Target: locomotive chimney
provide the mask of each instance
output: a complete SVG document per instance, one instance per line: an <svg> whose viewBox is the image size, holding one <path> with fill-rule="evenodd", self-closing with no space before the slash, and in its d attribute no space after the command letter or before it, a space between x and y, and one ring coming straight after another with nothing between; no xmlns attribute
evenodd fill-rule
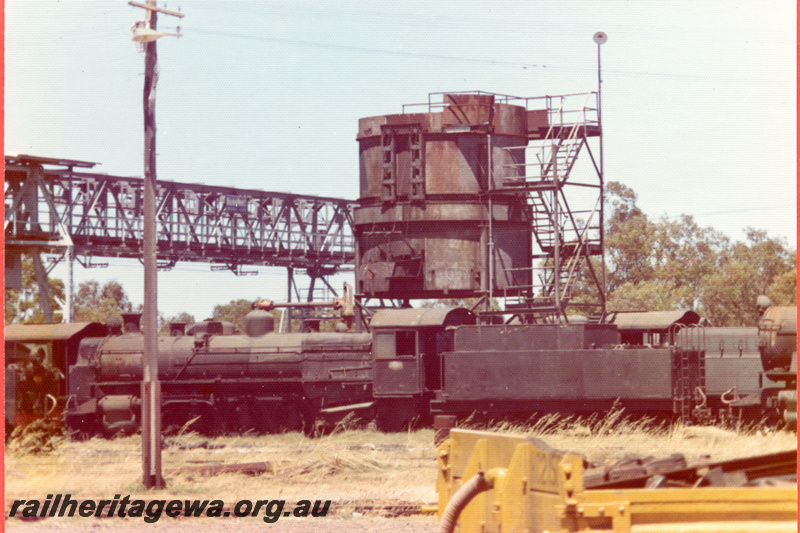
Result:
<svg viewBox="0 0 800 533"><path fill-rule="evenodd" d="M142 314L140 313L122 313L123 326L123 330L125 333L134 332L140 332L140 322Z"/></svg>
<svg viewBox="0 0 800 533"><path fill-rule="evenodd" d="M113 316L108 318L105 324L108 330L109 335L122 335L122 322L119 317Z"/></svg>
<svg viewBox="0 0 800 533"><path fill-rule="evenodd" d="M181 337L185 335L186 322L170 322L170 337Z"/></svg>

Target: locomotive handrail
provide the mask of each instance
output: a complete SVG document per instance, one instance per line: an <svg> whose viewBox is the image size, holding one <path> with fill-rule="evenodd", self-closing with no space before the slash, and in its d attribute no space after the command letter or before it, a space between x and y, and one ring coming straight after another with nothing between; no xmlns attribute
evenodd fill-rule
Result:
<svg viewBox="0 0 800 533"><path fill-rule="evenodd" d="M209 335L206 333L204 333L202 339L203 344L198 344L198 340L196 336L194 344L193 342L192 352L190 356L184 365L176 375L171 381L177 380L188 367L199 351L200 353L200 349L204 344L207 346Z"/></svg>
<svg viewBox="0 0 800 533"><path fill-rule="evenodd" d="M705 345L705 327L701 324L689 324L689 325L677 323L670 326L671 344L678 349L697 350L704 349Z"/></svg>

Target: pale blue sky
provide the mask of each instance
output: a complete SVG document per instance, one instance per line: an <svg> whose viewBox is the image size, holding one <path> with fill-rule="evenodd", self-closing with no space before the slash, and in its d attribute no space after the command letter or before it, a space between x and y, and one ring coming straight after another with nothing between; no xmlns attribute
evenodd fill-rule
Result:
<svg viewBox="0 0 800 533"><path fill-rule="evenodd" d="M752 226L786 238L794 248L796 237L796 2L790 1L751 2L679 1L380 2L169 1L166 7L187 13L183 21L159 15L159 28L169 30L180 24L184 37L160 39L157 102L158 179L352 198L358 197L358 148L355 139L358 118L400 112L403 104L426 101L429 92L479 90L524 96L592 91L597 85L595 31L606 31L610 37L602 49L606 179L625 183L638 193L640 205L650 217L689 215L735 239L744 239L743 228ZM121 175L142 175L142 55L136 52L127 30L144 13L123 0L6 0L5 152L99 161L98 171ZM184 263L159 277L159 309L169 316L185 309L199 319L209 315L214 305L235 298L285 298L284 270L261 268L261 276L236 278L230 273L210 273L206 265ZM141 302L141 266L136 261L110 260L111 269L75 271L76 284L86 279L119 279L136 303Z"/></svg>

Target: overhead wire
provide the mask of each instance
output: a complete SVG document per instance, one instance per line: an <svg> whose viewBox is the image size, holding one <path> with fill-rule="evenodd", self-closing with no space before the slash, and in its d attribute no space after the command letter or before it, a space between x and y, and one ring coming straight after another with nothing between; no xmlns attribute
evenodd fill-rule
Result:
<svg viewBox="0 0 800 533"><path fill-rule="evenodd" d="M595 67L588 68L562 67L536 63L529 63L461 56L453 56L441 54L417 52L360 46L273 37L236 32L230 32L192 28L191 32L201 35L206 35L298 46L313 48L385 55L468 63L485 64L526 69L543 69L562 72L597 72ZM793 83L794 79L766 79L762 77L757 78L669 73L663 72L604 69L604 73L625 76L694 80L750 82L759 83Z"/></svg>

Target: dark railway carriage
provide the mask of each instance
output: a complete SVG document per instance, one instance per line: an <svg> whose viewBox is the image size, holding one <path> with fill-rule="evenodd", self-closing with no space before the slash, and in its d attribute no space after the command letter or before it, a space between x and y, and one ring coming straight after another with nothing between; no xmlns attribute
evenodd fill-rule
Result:
<svg viewBox="0 0 800 533"><path fill-rule="evenodd" d="M758 343L758 328L752 327L705 327L704 338L707 405L711 415L718 419L732 418L759 419L766 404L762 402L762 394L769 390L774 390L776 395L780 385L765 375Z"/></svg>
<svg viewBox="0 0 800 533"><path fill-rule="evenodd" d="M375 414L382 429L397 430L416 419L425 424L430 415L445 414L491 418L526 418L535 413L553 412L587 414L624 406L627 412L702 421L725 411L726 416L781 414L790 425L796 418L796 309L771 307L766 311L757 331L750 328L703 328L695 312L617 313L611 323L479 324L473 312L457 308L388 309L375 312L369 333L274 333L271 314L256 310L247 316L244 334L228 334L220 324L210 322L194 329L194 336L159 337L159 369L165 425L201 416L201 429L257 430L312 429L320 418L334 418L358 409L361 416ZM75 428L110 433L135 429L138 423L143 338L140 332L126 328L126 334L88 338L82 340L77 361L70 369L66 420Z"/></svg>
<svg viewBox="0 0 800 533"><path fill-rule="evenodd" d="M761 388L776 385L760 377L763 370L758 344L758 329L754 327L698 327L703 321L695 311L660 311L656 312L610 312L606 320L618 327L622 344L658 346L664 344L674 344L678 339L692 331L705 354L704 363L705 386L700 409L708 409L708 416L718 419L743 415L752 419L760 416L760 398ZM741 405L749 403L749 408L730 409L733 403ZM742 402L742 398L749 398L748 402Z"/></svg>
<svg viewBox="0 0 800 533"><path fill-rule="evenodd" d="M616 404L630 411L687 417L694 389L702 385L700 365L702 355L700 351L668 346L658 348L619 345L617 331L613 326L581 324L577 325L510 325L462 327L455 330L455 351L444 355L445 386L433 406L435 411L465 413L475 410L490 416L501 416L508 413L559 412L584 413L608 410Z"/></svg>

